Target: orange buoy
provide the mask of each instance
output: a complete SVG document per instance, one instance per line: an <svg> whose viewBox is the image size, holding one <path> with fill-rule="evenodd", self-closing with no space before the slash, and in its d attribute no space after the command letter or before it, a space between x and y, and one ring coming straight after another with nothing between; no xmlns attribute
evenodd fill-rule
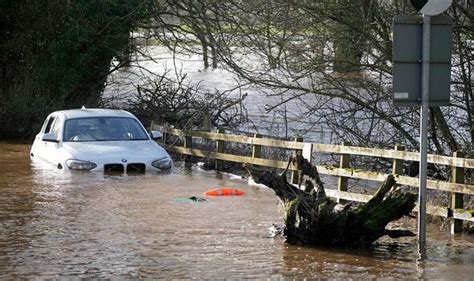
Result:
<svg viewBox="0 0 474 281"><path fill-rule="evenodd" d="M242 191L238 189L227 188L223 187L224 188L218 188L207 191L203 194L206 196L230 196L235 195L239 196L244 195L246 194Z"/></svg>

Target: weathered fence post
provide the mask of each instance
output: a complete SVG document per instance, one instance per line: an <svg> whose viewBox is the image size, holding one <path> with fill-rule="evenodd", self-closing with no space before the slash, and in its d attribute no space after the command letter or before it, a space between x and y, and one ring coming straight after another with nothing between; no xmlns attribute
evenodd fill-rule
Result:
<svg viewBox="0 0 474 281"><path fill-rule="evenodd" d="M305 158L310 163L312 163L312 159L313 145L312 143L304 143L302 153L303 158Z"/></svg>
<svg viewBox="0 0 474 281"><path fill-rule="evenodd" d="M394 158L393 160L392 173L396 176L401 175L403 172L403 160ZM394 148L395 151L405 151L405 147L402 145L396 144ZM395 182L394 187L399 186L401 186Z"/></svg>
<svg viewBox="0 0 474 281"><path fill-rule="evenodd" d="M159 129L162 135L161 143L165 145L166 145L167 137L168 137L167 130L169 128L166 124L165 126L160 126L160 128Z"/></svg>
<svg viewBox="0 0 474 281"><path fill-rule="evenodd" d="M225 149L225 144L224 140L217 140L216 143L216 152L219 153L224 153ZM223 160L215 160L215 163L216 171L220 171L223 170L224 162ZM224 135L225 131L226 130L222 129L217 129L216 132Z"/></svg>
<svg viewBox="0 0 474 281"><path fill-rule="evenodd" d="M392 173L396 175L400 175L403 174L403 160L394 158L393 160L393 164ZM405 147L402 145L400 145L396 144L394 148L395 151L405 151Z"/></svg>
<svg viewBox="0 0 474 281"><path fill-rule="evenodd" d="M307 160L311 165L312 163L312 157L313 147L313 143L304 143L302 151L302 157ZM303 185L304 183L300 181L299 181L298 185ZM302 174L302 171L298 171L301 172ZM306 190L306 185L305 188ZM301 178L300 179L301 181Z"/></svg>
<svg viewBox="0 0 474 281"><path fill-rule="evenodd" d="M338 191L347 191L348 189L348 179L347 177L339 176L337 185L338 187ZM348 168L349 166L350 158L350 154L341 154L340 159L340 163L339 168ZM350 146L349 142L344 141L340 144L343 146ZM338 203L343 203L347 201L339 198L337 200Z"/></svg>
<svg viewBox="0 0 474 281"><path fill-rule="evenodd" d="M154 130L154 125L155 127L154 122L152 119L151 121L149 129L150 128L149 130L151 131Z"/></svg>
<svg viewBox="0 0 474 281"><path fill-rule="evenodd" d="M262 146L261 145L253 144L252 147L252 158L261 158L261 150ZM254 134L253 138L261 138L261 135L259 134ZM258 165L253 165L256 166Z"/></svg>
<svg viewBox="0 0 474 281"><path fill-rule="evenodd" d="M184 142L183 146L184 148L188 148L191 149L192 147L192 136L185 135L184 138ZM186 155L184 159L185 163L190 161L191 157L190 155Z"/></svg>
<svg viewBox="0 0 474 281"><path fill-rule="evenodd" d="M300 171L296 170L293 170L291 174L291 183L294 184L300 184L299 179L299 175ZM294 158L297 154L301 154L302 152L302 150L294 150L293 154ZM297 137L293 140L296 142L303 142L303 138L301 137Z"/></svg>
<svg viewBox="0 0 474 281"><path fill-rule="evenodd" d="M158 141L165 145L166 143L166 139L167 135L166 130L167 127L161 126L157 124L154 123L154 120L152 120L150 126L150 131L153 131L159 129L162 135L162 139Z"/></svg>
<svg viewBox="0 0 474 281"><path fill-rule="evenodd" d="M168 134L167 135L167 130L165 130L169 127L162 127L160 130L162 134L162 144L166 145Z"/></svg>
<svg viewBox="0 0 474 281"><path fill-rule="evenodd" d="M457 193L453 192L451 195L451 202L450 207L453 211L453 212L457 209L463 209L464 205L463 198L463 193ZM464 168L452 166L452 183L464 183ZM453 219L451 225L451 234L459 233L463 231L463 220ZM460 151L453 152L453 157L460 158L464 158L464 153Z"/></svg>

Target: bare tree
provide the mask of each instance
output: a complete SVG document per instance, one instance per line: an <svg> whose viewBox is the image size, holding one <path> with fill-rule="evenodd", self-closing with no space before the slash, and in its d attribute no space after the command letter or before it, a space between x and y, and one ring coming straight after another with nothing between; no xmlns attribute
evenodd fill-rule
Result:
<svg viewBox="0 0 474 281"><path fill-rule="evenodd" d="M218 64L218 60L216 48L218 43L214 37L215 32L213 23L219 20L217 16L213 12L213 6L226 4L219 4L215 1L197 0L187 0L183 1L175 0L164 0L162 1L157 1L155 5L155 13L153 13L154 25L147 27L153 29L155 37L172 51L178 50L202 55L203 64L205 69L210 67L209 61L211 61L212 68L216 68ZM200 46L200 50L195 47Z"/></svg>
<svg viewBox="0 0 474 281"><path fill-rule="evenodd" d="M175 50L177 45L182 50L197 52L196 46L200 45L205 67L209 66L207 50L211 50L213 60L248 82L265 90L275 97L275 102L267 107L267 112L276 111L285 106L292 114L294 119L306 124L310 127L323 126L330 128L343 140L356 144L387 147L400 143L412 148L418 148L418 108L396 108L392 102L391 74L392 68L392 19L397 14L410 14L415 13L407 1L357 0L294 1L272 0L235 0L220 2L209 0L183 1L163 0L164 10L155 17L157 25L162 31L159 38ZM430 109L430 150L446 155L461 148L471 150L474 139L472 77L473 44L472 37L472 1L456 1L447 13L454 19L454 46L452 84L452 107Z"/></svg>
<svg viewBox="0 0 474 281"><path fill-rule="evenodd" d="M240 30L252 30L235 42L248 57L267 57L273 53L279 53L279 66L274 72L271 64L260 64L261 68L256 70L238 61L234 46L230 45L220 49L222 59L230 69L242 77L263 87L274 89L274 94L284 97L283 101L268 109L273 110L284 103L297 102L301 110L301 116L327 125L339 133L342 139L367 145L391 146L395 143L403 143L415 149L418 145L418 116L416 108L395 108L391 102L391 90L392 18L397 13L414 13L409 4L401 4L397 1L327 1L309 4L305 1L284 2L272 1L281 4L288 12L284 21L292 25L284 25L282 21L274 20L263 32L251 27L259 24L249 23L249 19L258 19L260 12L248 11L243 19L228 18L238 21ZM456 2L449 11L455 22L455 47L453 71L453 106L446 108L431 108L430 149L445 154L463 148L469 150L473 139L472 130L472 42L468 38L472 31L472 12L471 2ZM259 47L274 42L285 42L273 45L270 52ZM273 13L273 18L278 18L280 10L273 8L266 13ZM268 37L270 29L277 31ZM345 57L344 52L350 53Z"/></svg>

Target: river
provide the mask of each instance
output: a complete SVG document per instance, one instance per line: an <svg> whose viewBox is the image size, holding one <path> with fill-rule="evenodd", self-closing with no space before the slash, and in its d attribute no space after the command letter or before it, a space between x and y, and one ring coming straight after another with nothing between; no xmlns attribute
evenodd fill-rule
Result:
<svg viewBox="0 0 474 281"><path fill-rule="evenodd" d="M196 278L200 279L245 278L402 278L470 279L474 274L474 237L467 235L451 236L437 225L428 225L428 259L418 263L416 242L412 237L399 240L381 239L371 249L361 250L316 248L286 245L281 238L271 238L268 229L273 224L282 224L282 216L278 213L277 198L270 189L249 187L244 180L184 166L180 162L171 174L152 174L129 176L61 172L52 168L32 165L28 156L30 145L0 143L0 278L58 278L65 277L88 278ZM184 199L191 196L201 196L205 190L224 186L239 188L247 192L243 197L209 198L204 202L197 203ZM413 228L414 220L404 220L403 224Z"/></svg>

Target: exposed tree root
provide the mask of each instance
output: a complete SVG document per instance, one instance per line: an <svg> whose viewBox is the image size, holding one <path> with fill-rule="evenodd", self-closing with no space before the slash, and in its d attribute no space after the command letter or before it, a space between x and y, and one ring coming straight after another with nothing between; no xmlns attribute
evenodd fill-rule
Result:
<svg viewBox="0 0 474 281"><path fill-rule="evenodd" d="M285 174L279 175L274 172L263 172L249 167L249 171L256 182L263 184L274 190L276 194L284 205L286 214L284 234L286 241L292 244L309 245L327 245L356 247L369 245L385 234L393 238L415 235L411 232L404 230L386 230L385 228L388 223L409 214L415 206L417 196L412 193L406 193L394 188L395 182L393 175L389 175L371 199L366 203L354 208L351 203L345 205L337 204L336 201L326 196L323 183L320 178L316 168L301 156L297 156L293 159L301 171L301 177L305 184L305 188L301 189L288 183Z"/></svg>

